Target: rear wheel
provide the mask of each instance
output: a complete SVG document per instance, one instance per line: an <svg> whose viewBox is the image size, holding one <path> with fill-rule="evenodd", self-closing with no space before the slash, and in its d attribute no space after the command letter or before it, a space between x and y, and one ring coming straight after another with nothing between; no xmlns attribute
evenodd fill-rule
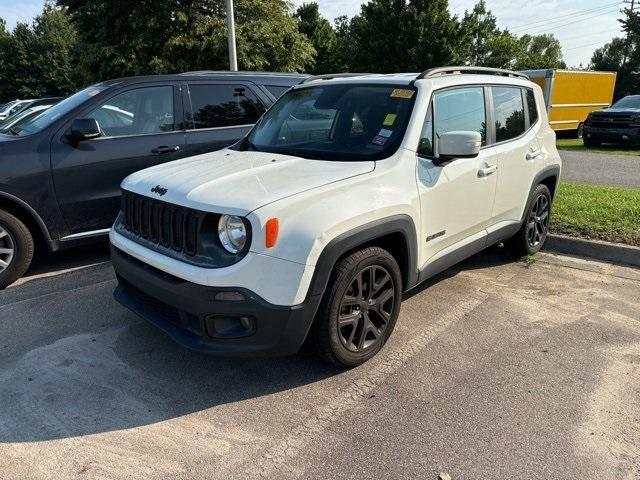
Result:
<svg viewBox="0 0 640 480"><path fill-rule="evenodd" d="M0 210L0 290L11 284L25 273L29 266L33 257L34 249L34 244L32 236L28 229L22 221L7 212Z"/></svg>
<svg viewBox="0 0 640 480"><path fill-rule="evenodd" d="M594 140L585 138L583 136L583 143L585 147L590 148L598 147L602 144L600 143L602 142Z"/></svg>
<svg viewBox="0 0 640 480"><path fill-rule="evenodd" d="M314 325L313 343L320 356L332 364L344 367L352 367L362 364L372 357L383 347L393 330L399 313L402 288L401 274L397 263L391 254L380 247L369 247L345 257L336 266Z"/></svg>
<svg viewBox="0 0 640 480"><path fill-rule="evenodd" d="M511 250L514 255L519 256L537 253L542 247L548 234L549 224L551 209L551 193L546 185L541 184L536 187L529 203L523 224L518 232L506 242L506 246Z"/></svg>

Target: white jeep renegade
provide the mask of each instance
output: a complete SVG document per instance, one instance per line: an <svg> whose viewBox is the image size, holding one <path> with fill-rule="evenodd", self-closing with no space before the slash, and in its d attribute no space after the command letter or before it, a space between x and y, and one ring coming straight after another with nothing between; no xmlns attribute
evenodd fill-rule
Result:
<svg viewBox="0 0 640 480"><path fill-rule="evenodd" d="M519 254L538 252L546 238L549 215L561 168L541 89L520 73L469 67L434 68L420 74L372 75L349 74L313 77L292 88L266 113L245 138L228 149L187 158L138 172L123 181L122 210L111 232L112 256L119 283L114 295L119 302L150 321L188 348L223 355L279 355L296 353L306 340L326 359L338 365L355 366L376 355L390 335L399 313L402 294L430 277L492 244L503 241ZM241 97L227 109L243 109Z"/></svg>

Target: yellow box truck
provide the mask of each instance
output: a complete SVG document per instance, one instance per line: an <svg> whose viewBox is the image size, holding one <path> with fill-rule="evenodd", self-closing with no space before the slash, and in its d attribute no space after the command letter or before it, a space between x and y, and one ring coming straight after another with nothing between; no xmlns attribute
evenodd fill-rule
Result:
<svg viewBox="0 0 640 480"><path fill-rule="evenodd" d="M580 137L582 132L582 125L590 112L610 107L612 102L616 80L616 72L603 72L572 70L544 69L522 71L534 82L541 86L544 94L551 127L556 131L575 131Z"/></svg>

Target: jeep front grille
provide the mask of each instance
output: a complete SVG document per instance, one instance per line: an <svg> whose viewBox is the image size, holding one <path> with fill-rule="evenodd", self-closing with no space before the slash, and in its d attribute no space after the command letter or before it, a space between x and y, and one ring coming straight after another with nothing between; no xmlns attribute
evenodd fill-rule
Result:
<svg viewBox="0 0 640 480"><path fill-rule="evenodd" d="M122 201L122 212L121 227L131 234L180 253L192 256L198 254L198 235L201 219L206 213L184 207L163 202L123 190Z"/></svg>

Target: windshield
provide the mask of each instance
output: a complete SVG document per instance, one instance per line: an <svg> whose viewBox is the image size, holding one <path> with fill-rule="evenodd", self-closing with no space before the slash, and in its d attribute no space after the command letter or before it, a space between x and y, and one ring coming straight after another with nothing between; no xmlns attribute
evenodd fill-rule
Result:
<svg viewBox="0 0 640 480"><path fill-rule="evenodd" d="M108 88L108 86L102 85L94 85L78 92L54 105L42 114L29 119L29 121L25 122L19 126L11 129L12 134L21 136L35 133L40 131L87 100Z"/></svg>
<svg viewBox="0 0 640 480"><path fill-rule="evenodd" d="M2 113L7 114L9 110L13 108L13 107L21 101L18 100L14 100L4 104L1 108L0 113Z"/></svg>
<svg viewBox="0 0 640 480"><path fill-rule="evenodd" d="M620 108L640 109L640 96L636 95L632 96L628 96L623 98L614 104L611 108L615 108L622 109Z"/></svg>
<svg viewBox="0 0 640 480"><path fill-rule="evenodd" d="M20 129L21 126L30 121L34 119L38 116L44 113L47 108L37 108L35 109L28 109L24 111L14 115L10 117L1 124L0 125L0 133L7 134L12 134L12 131L16 131Z"/></svg>
<svg viewBox="0 0 640 480"><path fill-rule="evenodd" d="M415 99L415 90L404 87L363 84L334 84L296 89L288 92L262 117L239 148L298 156L312 159L335 160L374 160L388 157L397 150L402 140Z"/></svg>

